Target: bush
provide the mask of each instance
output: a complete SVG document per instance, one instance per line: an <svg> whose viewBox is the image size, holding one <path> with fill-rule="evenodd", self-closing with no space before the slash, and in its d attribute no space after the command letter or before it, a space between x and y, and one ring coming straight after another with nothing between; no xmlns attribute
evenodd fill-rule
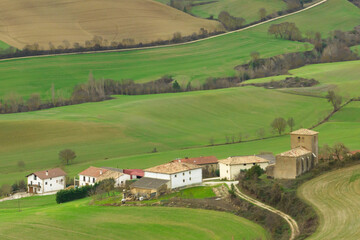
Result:
<svg viewBox="0 0 360 240"><path fill-rule="evenodd" d="M78 199L84 198L90 195L91 190L95 187L96 183L94 186L84 186L79 188L66 190L62 190L56 193L56 201L58 204L67 202L72 201Z"/></svg>

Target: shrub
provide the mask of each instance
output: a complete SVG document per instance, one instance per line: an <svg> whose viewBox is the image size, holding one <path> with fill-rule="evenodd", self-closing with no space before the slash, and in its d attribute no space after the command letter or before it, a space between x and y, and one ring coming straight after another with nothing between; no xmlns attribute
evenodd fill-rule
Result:
<svg viewBox="0 0 360 240"><path fill-rule="evenodd" d="M79 188L66 190L62 190L56 193L56 201L58 204L67 202L72 201L78 199L84 198L90 195L91 190L95 187L96 187L96 183L94 186L84 186Z"/></svg>

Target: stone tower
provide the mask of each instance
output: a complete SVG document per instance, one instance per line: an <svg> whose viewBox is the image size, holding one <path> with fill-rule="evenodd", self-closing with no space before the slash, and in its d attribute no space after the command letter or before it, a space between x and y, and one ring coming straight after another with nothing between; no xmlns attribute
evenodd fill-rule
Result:
<svg viewBox="0 0 360 240"><path fill-rule="evenodd" d="M297 148L298 147L302 147L310 151L314 154L314 160L315 166L318 162L318 132L313 131L308 129L301 129L291 132L291 149Z"/></svg>

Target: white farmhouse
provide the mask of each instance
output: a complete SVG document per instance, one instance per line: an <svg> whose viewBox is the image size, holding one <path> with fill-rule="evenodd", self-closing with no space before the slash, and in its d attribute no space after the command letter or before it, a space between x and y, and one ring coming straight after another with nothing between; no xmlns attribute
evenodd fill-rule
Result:
<svg viewBox="0 0 360 240"><path fill-rule="evenodd" d="M66 174L62 169L58 168L53 169L35 172L28 175L27 174L28 193L44 193L53 192L65 189L66 185Z"/></svg>
<svg viewBox="0 0 360 240"><path fill-rule="evenodd" d="M123 170L121 169L106 167L102 167L100 168L91 166L87 169L79 173L79 186L93 185L97 182L107 179L113 178L115 181L115 187L117 187L124 186L126 181L137 177L127 174L123 173Z"/></svg>
<svg viewBox="0 0 360 240"><path fill-rule="evenodd" d="M148 178L153 178L158 179L169 180L170 181L169 186L170 189L178 188L196 184L202 183L202 167L198 165L180 162L172 162L150 168L144 170L144 176Z"/></svg>
<svg viewBox="0 0 360 240"><path fill-rule="evenodd" d="M249 169L253 166L255 165L259 165L262 169L266 170L266 168L269 164L269 160L266 159L258 156L253 155L255 156L242 156L230 157L219 161L220 178L222 179L233 180L239 175L240 171Z"/></svg>

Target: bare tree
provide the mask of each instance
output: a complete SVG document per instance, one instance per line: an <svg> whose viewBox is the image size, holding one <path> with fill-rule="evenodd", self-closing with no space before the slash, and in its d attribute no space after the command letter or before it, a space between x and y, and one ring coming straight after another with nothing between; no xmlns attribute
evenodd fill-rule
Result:
<svg viewBox="0 0 360 240"><path fill-rule="evenodd" d="M265 129L264 128L260 128L257 132L257 136L258 135L260 139L263 139L265 135Z"/></svg>
<svg viewBox="0 0 360 240"><path fill-rule="evenodd" d="M334 109L334 111L340 110L339 109L342 103L342 97L336 93L334 92L336 91L330 90L329 89L327 96L326 94L327 101L331 103Z"/></svg>
<svg viewBox="0 0 360 240"><path fill-rule="evenodd" d="M264 8L260 8L258 12L259 14L260 20L265 20L267 13L266 9Z"/></svg>
<svg viewBox="0 0 360 240"><path fill-rule="evenodd" d="M332 148L334 156L335 156L337 160L341 160L345 158L343 157L346 157L349 152L349 149L342 143L338 143L334 144L333 148Z"/></svg>
<svg viewBox="0 0 360 240"><path fill-rule="evenodd" d="M271 127L276 131L277 131L280 136L285 130L287 125L287 124L286 120L284 118L278 117L280 118L275 118L271 124Z"/></svg>
<svg viewBox="0 0 360 240"><path fill-rule="evenodd" d="M30 111L33 111L39 109L39 108L41 104L41 98L39 94L37 93L35 93L31 95L27 102L28 107Z"/></svg>
<svg viewBox="0 0 360 240"><path fill-rule="evenodd" d="M76 155L74 151L70 149L65 149L59 152L59 158L64 164L69 165L71 161L72 162L76 157Z"/></svg>
<svg viewBox="0 0 360 240"><path fill-rule="evenodd" d="M25 162L23 160L19 160L17 163L17 166L20 168L24 168L25 166Z"/></svg>
<svg viewBox="0 0 360 240"><path fill-rule="evenodd" d="M287 121L288 126L290 127L290 131L292 132L293 130L293 126L294 128L295 123L294 119L291 117L289 117Z"/></svg>
<svg viewBox="0 0 360 240"><path fill-rule="evenodd" d="M22 97L16 93L10 93L4 97L5 106L10 110L10 112L14 113L18 112L20 107L22 106L24 102Z"/></svg>

